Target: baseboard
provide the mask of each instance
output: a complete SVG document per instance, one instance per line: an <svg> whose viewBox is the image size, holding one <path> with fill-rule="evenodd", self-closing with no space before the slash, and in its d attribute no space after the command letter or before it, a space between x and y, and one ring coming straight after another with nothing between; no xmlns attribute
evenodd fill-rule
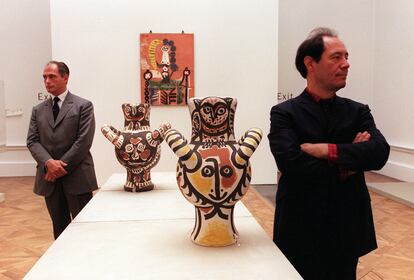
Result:
<svg viewBox="0 0 414 280"><path fill-rule="evenodd" d="M35 176L36 167L36 163L34 162L28 161L26 162L0 162L0 177L9 177L28 176Z"/></svg>
<svg viewBox="0 0 414 280"><path fill-rule="evenodd" d="M379 171L375 171L378 173L407 182L414 182L414 166L410 165L403 164L396 162L392 161L388 161L386 165Z"/></svg>

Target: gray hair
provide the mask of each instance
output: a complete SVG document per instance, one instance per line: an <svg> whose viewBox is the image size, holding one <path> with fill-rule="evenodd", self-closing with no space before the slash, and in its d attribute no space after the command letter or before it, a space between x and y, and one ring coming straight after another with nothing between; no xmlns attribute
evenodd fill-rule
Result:
<svg viewBox="0 0 414 280"><path fill-rule="evenodd" d="M311 31L306 39L307 40L314 38L318 36L336 37L338 37L338 32L333 29L326 27L319 27L315 28Z"/></svg>

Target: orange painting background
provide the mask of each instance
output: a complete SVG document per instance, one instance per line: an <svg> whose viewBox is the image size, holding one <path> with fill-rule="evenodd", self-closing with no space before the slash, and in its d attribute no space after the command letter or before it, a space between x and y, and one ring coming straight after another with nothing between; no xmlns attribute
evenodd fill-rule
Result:
<svg viewBox="0 0 414 280"><path fill-rule="evenodd" d="M145 103L145 83L144 74L148 69L152 75L150 87L158 94L168 95L171 91L176 94L185 90L188 95L187 98L194 97L194 34L190 34L172 33L168 34L158 33L144 33L140 35L140 39L141 79L141 102ZM177 97L175 102L173 101L169 104L164 104L160 102L154 96L150 101L151 105L186 105L186 101ZM182 81L184 76L183 72L187 67L190 73L182 87L178 90L171 89ZM162 50L164 38L173 42L175 50L171 51L171 44L168 52ZM170 64L163 68L161 64L166 61ZM178 68L174 71L173 64ZM171 56L173 52L176 54ZM172 88L167 90L165 88Z"/></svg>

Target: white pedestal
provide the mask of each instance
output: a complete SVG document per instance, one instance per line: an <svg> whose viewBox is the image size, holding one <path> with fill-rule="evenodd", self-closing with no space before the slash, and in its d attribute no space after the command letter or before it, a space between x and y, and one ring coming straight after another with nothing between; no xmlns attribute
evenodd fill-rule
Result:
<svg viewBox="0 0 414 280"><path fill-rule="evenodd" d="M74 220L74 222L130 221L139 220L155 220L178 219L194 219L195 209L193 205L185 199L183 195L178 190L167 190L153 191L138 193L134 193L122 191L99 191L83 210L82 210ZM234 212L235 217L253 217L248 210L241 202L236 204Z"/></svg>
<svg viewBox="0 0 414 280"><path fill-rule="evenodd" d="M263 237L263 231L253 218L241 218L239 222L239 230L244 233L240 245L217 248L204 247L196 245L189 241L188 230L192 223L191 220L146 221L91 223L72 223L29 272L24 279L176 279L281 279L288 280L301 278L270 239Z"/></svg>
<svg viewBox="0 0 414 280"><path fill-rule="evenodd" d="M151 172L151 179L154 185L154 190L179 189L176 181L176 172ZM126 173L115 173L110 176L106 183L99 189L105 191L124 191L124 184L126 181Z"/></svg>
<svg viewBox="0 0 414 280"><path fill-rule="evenodd" d="M69 279L201 279L302 279L241 202L236 205L234 220L240 235L239 245L216 248L199 246L191 242L189 235L194 225L194 208L181 194L178 189L169 188L176 181L165 184L166 188L142 193L130 193L116 187L123 185L123 177L115 173L76 218L46 252L24 278L28 280Z"/></svg>

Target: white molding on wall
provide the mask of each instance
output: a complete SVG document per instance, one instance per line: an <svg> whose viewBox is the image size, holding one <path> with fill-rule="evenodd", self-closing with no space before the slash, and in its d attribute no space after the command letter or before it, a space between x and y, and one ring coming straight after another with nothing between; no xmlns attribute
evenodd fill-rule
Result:
<svg viewBox="0 0 414 280"><path fill-rule="evenodd" d="M0 162L0 177L8 177L29 176L35 176L36 166L36 162L34 161L15 161L11 162L3 161L5 162Z"/></svg>
<svg viewBox="0 0 414 280"><path fill-rule="evenodd" d="M33 159L33 161L8 161L0 162L0 177L30 176L34 176L36 168L36 163ZM408 182L414 182L414 165L410 165L393 160L389 160L387 163L378 173L391 177ZM413 149L402 147L392 146L392 151L398 151L398 152L412 155L414 153ZM19 151L28 149L24 146L8 146L8 151Z"/></svg>
<svg viewBox="0 0 414 280"><path fill-rule="evenodd" d="M34 176L36 171L36 163L25 144L21 143L11 143L3 146L0 150L0 177L9 177L30 176Z"/></svg>
<svg viewBox="0 0 414 280"><path fill-rule="evenodd" d="M4 147L4 151L23 151L28 150L27 146L23 145L5 145Z"/></svg>
<svg viewBox="0 0 414 280"><path fill-rule="evenodd" d="M414 182L414 148L406 146L400 145L390 144L391 152L390 150L390 155L389 159L387 163L378 173L404 181L409 182Z"/></svg>
<svg viewBox="0 0 414 280"><path fill-rule="evenodd" d="M390 145L392 151L401 152L401 153L414 154L414 148L412 147L403 146L397 145Z"/></svg>
<svg viewBox="0 0 414 280"><path fill-rule="evenodd" d="M378 173L404 181L409 182L414 182L414 166L407 165L392 161L388 161L386 165L379 171L376 172Z"/></svg>

